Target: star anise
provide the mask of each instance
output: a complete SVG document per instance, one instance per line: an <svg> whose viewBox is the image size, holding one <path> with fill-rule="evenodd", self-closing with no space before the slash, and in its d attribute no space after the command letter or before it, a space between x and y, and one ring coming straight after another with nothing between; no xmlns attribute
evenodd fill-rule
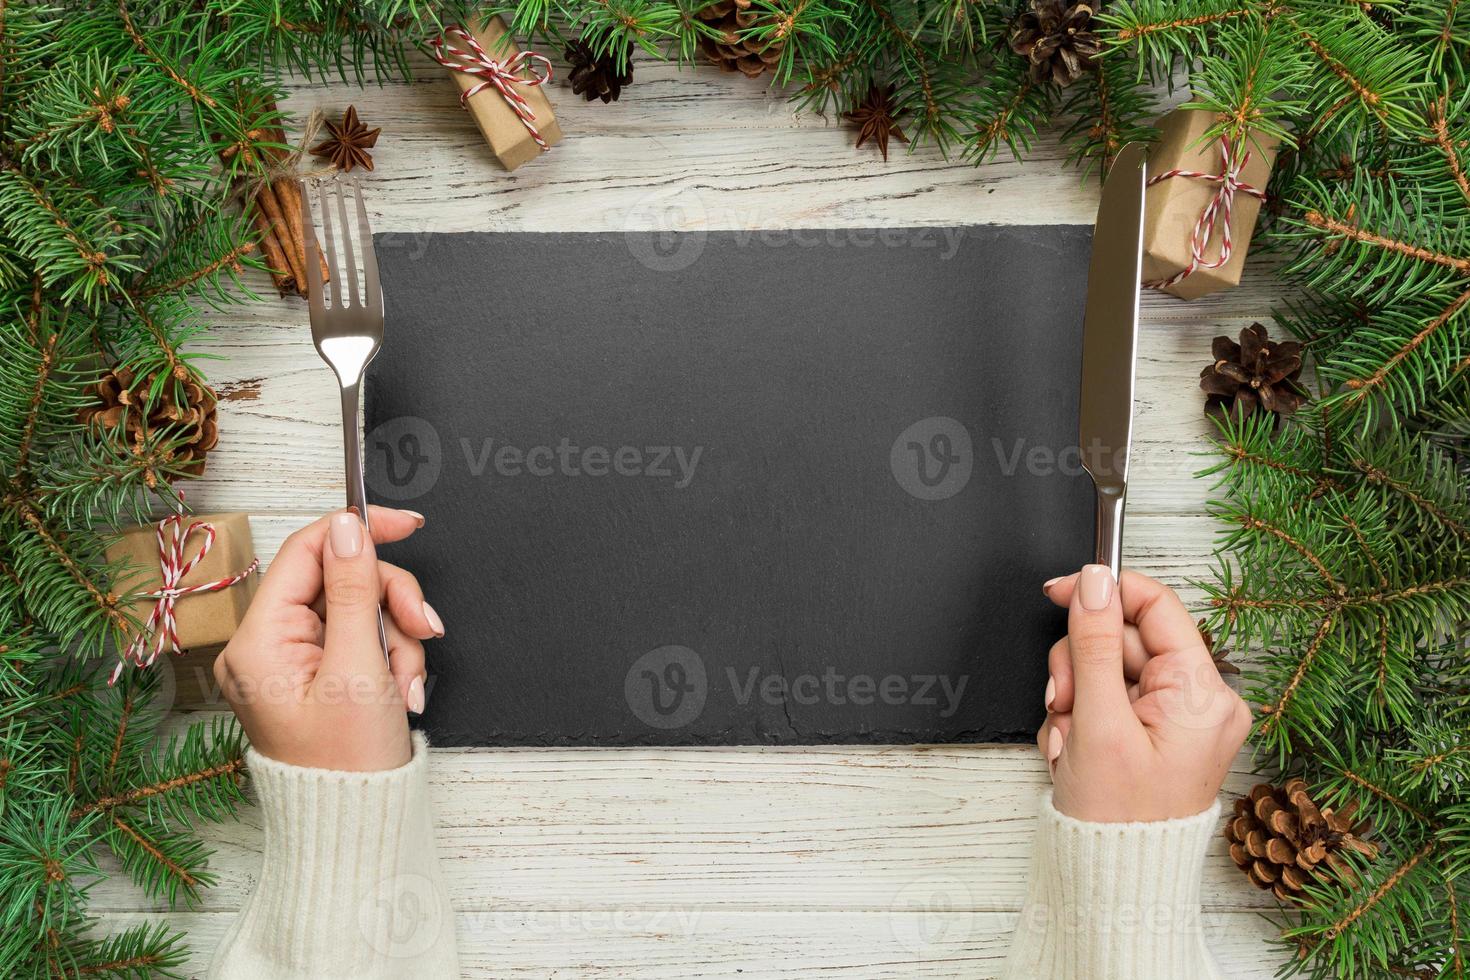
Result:
<svg viewBox="0 0 1470 980"><path fill-rule="evenodd" d="M359 165L370 172L374 166L372 158L367 151L374 146L380 133L380 128L369 129L359 118L354 106L349 106L339 123L329 121L324 124L331 136L310 150L313 155L330 159L338 171L349 172Z"/></svg>
<svg viewBox="0 0 1470 980"><path fill-rule="evenodd" d="M889 139L893 138L905 144L909 142L894 119L892 99L896 86L891 84L885 87L872 83L865 99L853 110L844 114L844 118L858 126L859 132L855 146L860 147L870 139L878 146L885 161L887 160Z"/></svg>
<svg viewBox="0 0 1470 980"><path fill-rule="evenodd" d="M1254 323L1241 331L1239 344L1225 336L1215 337L1212 346L1213 362L1201 371L1200 386L1207 394L1206 413L1218 416L1232 415L1250 416L1260 410L1280 416L1291 414L1308 399L1308 393L1297 384L1302 368L1302 345L1296 341L1272 342L1262 324Z"/></svg>

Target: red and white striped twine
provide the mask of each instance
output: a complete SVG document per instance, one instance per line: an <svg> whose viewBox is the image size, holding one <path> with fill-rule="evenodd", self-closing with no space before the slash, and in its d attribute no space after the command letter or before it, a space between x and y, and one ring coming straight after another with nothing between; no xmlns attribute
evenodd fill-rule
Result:
<svg viewBox="0 0 1470 980"><path fill-rule="evenodd" d="M1196 222L1190 241L1191 261L1179 272L1168 278L1146 282L1145 287L1164 288L1178 283L1199 269L1217 269L1229 261L1233 251L1231 226L1234 200L1237 193L1244 193L1265 202L1265 192L1240 180L1240 174L1250 160L1250 150L1237 157L1235 147L1226 136L1219 140L1223 159L1222 172L1218 174L1176 169L1159 174L1148 180L1148 186L1176 177L1200 179L1220 185ZM1220 254L1216 260L1205 260L1204 253L1214 235L1215 227L1222 217Z"/></svg>
<svg viewBox="0 0 1470 980"><path fill-rule="evenodd" d="M479 83L461 93L462 106L472 97L488 87L494 87L508 103L541 149L548 150L549 146L534 124L535 116L526 99L514 86L541 86L552 79L552 64L545 56L522 49L504 62L491 58L471 33L458 26L447 28L444 38L435 38L429 42L435 60L443 66L482 79ZM454 38L467 46L467 50L449 43L446 38ZM529 70L531 78L520 77L521 70Z"/></svg>
<svg viewBox="0 0 1470 980"><path fill-rule="evenodd" d="M182 580L202 561L214 544L217 529L206 521L193 521L185 528L183 514L174 514L159 522L155 529L159 548L162 582L159 590L134 594L135 598L157 600L143 633L136 637L112 673L109 684L114 684L129 660L138 667L150 666L167 645L171 653L180 654L174 606L179 598L196 593L220 591L239 583L255 571L260 559L254 558L244 570L235 575L215 581L188 586L181 586ZM198 552L192 559L184 560L185 544L195 531L203 531L204 539Z"/></svg>

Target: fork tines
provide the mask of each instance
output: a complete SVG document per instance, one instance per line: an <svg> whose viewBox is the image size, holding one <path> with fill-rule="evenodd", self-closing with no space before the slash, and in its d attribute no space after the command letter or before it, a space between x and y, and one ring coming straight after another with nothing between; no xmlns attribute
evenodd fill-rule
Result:
<svg viewBox="0 0 1470 980"><path fill-rule="evenodd" d="M330 304L325 297L320 265L309 253L319 248L312 218L311 196L308 192L301 195L303 235L308 258L306 265L309 303L314 314L324 309L363 309L381 316L382 300L369 222L359 182L355 179L338 176L313 183L321 219L326 261L329 272ZM351 186L356 208L358 248L354 251L343 186ZM338 236L334 229L331 204L334 200L344 262L338 264ZM363 271L365 289L359 291L358 268L359 258Z"/></svg>

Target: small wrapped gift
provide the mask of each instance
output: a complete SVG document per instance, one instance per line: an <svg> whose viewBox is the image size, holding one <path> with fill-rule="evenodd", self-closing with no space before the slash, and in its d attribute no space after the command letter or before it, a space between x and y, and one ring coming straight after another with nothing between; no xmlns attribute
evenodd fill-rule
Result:
<svg viewBox="0 0 1470 980"><path fill-rule="evenodd" d="M1145 195L1143 283L1188 300L1238 284L1276 154L1278 140L1253 134L1242 146L1225 139L1202 141L1201 136L1224 117L1209 112L1180 109L1165 115L1157 124L1162 134L1149 155L1149 185Z"/></svg>
<svg viewBox="0 0 1470 980"><path fill-rule="evenodd" d="M127 564L118 586L129 591L130 611L145 624L145 632L134 637L125 659L141 667L150 665L160 652L221 645L229 640L245 614L258 584L258 561L254 553L248 516L240 512L199 516L173 515L155 524L125 529L107 543L106 554L110 562Z"/></svg>
<svg viewBox="0 0 1470 980"><path fill-rule="evenodd" d="M543 87L551 77L551 63L546 57L516 48L507 26L499 16L492 16L479 28L449 27L444 36L429 42L436 60L450 70L461 91L461 103L471 114L497 159L508 170L513 170L549 149L563 137Z"/></svg>

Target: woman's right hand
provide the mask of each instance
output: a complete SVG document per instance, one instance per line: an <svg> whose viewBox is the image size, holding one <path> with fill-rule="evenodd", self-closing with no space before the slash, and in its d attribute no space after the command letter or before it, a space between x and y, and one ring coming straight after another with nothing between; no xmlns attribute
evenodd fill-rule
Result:
<svg viewBox="0 0 1470 980"><path fill-rule="evenodd" d="M376 559L374 544L403 540L423 524L423 517L410 511L371 507L371 538L355 511L338 511L288 536L273 562L239 628L214 663L215 677L256 751L290 765L336 770L372 771L396 768L410 761L411 747L405 709L422 712L425 698L424 639L443 635L443 625L410 572ZM380 602L391 660L385 663L377 635Z"/></svg>
<svg viewBox="0 0 1470 980"><path fill-rule="evenodd" d="M1069 609L1069 632L1050 651L1047 720L1038 733L1038 745L1051 767L1054 786L1053 804L1059 812L1089 822L1155 821L1197 815L1211 806L1253 723L1250 709L1221 678L1192 618L1171 588L1141 574L1125 571L1119 584L1106 566L1088 565L1078 573L1047 582L1043 589L1053 602Z"/></svg>

